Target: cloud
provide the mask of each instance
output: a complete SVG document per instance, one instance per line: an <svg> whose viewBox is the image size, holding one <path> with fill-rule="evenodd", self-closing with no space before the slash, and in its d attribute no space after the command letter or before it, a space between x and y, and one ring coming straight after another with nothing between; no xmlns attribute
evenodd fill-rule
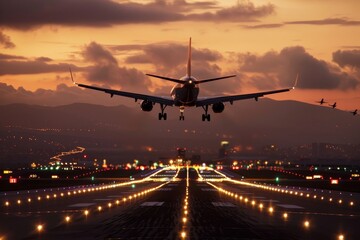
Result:
<svg viewBox="0 0 360 240"><path fill-rule="evenodd" d="M88 103L97 104L113 105L118 103L113 99L106 97L104 93L100 92L92 91L73 86L69 87L64 84L59 84L56 89L52 90L44 89L38 89L35 91L30 91L23 88L24 87L15 88L11 85L4 83L0 83L0 103L2 104L25 103L33 105L42 105L55 106L69 104L76 102L84 102Z"/></svg>
<svg viewBox="0 0 360 240"><path fill-rule="evenodd" d="M354 89L359 83L356 79L337 67L322 60L317 59L305 51L305 50L302 46L284 48L279 52L272 51L260 56L252 54L239 54L240 71L244 71L250 73L255 73L270 74L276 76L281 86L286 86L288 87L292 85L296 75L300 73L300 80L298 84L298 87L306 89ZM259 83L257 87L261 88L264 83Z"/></svg>
<svg viewBox="0 0 360 240"><path fill-rule="evenodd" d="M109 50L108 50L103 46L95 42L92 42L84 48L82 54L84 61L93 64L86 68L85 76L88 81L95 83L110 85L115 85L123 87L127 89L135 89L140 87L147 91L147 89L151 87L151 81L141 72L134 68L120 67L116 59Z"/></svg>
<svg viewBox="0 0 360 240"><path fill-rule="evenodd" d="M141 53L136 54L127 58L125 62L129 64L139 63L146 64L154 64L158 72L168 72L180 67L185 69L188 55L188 46L175 43L159 43L157 44L153 44L145 45L141 46ZM200 49L192 48L192 59L194 63L199 62L211 62L220 60L223 56L219 52L206 49Z"/></svg>
<svg viewBox="0 0 360 240"><path fill-rule="evenodd" d="M341 67L346 67L344 66L353 67L360 69L360 50L356 49L357 50L345 50L343 51L339 50L335 52L332 54L333 60L336 63Z"/></svg>
<svg viewBox="0 0 360 240"><path fill-rule="evenodd" d="M28 59L20 56L4 55L0 55L0 65L2 66L0 69L0 75L8 75L31 74L49 73L60 72L67 72L70 66L73 69L80 69L72 64L63 63L53 64L46 63L51 60L48 58L38 58L34 60Z"/></svg>
<svg viewBox="0 0 360 240"><path fill-rule="evenodd" d="M10 37L6 35L1 31L0 32L0 46L4 47L5 48L14 48L15 46L15 44L11 41Z"/></svg>
<svg viewBox="0 0 360 240"><path fill-rule="evenodd" d="M287 24L299 24L316 25L332 25L351 26L356 26L360 25L360 21L348 20L350 19L344 18L325 18L327 19L315 20L297 21L289 21L284 23Z"/></svg>
<svg viewBox="0 0 360 240"><path fill-rule="evenodd" d="M222 8L214 1L197 1L189 3L183 0L166 1L164 0L157 0L144 4L129 1L119 2L108 0L7 0L0 1L1 17L0 27L27 30L47 25L77 26L98 27L108 27L119 24L129 24L160 23L178 21L228 21L232 22L247 21L253 21L258 18L267 16L275 12L275 7L271 4L256 6L251 1L242 1L232 7Z"/></svg>
<svg viewBox="0 0 360 240"><path fill-rule="evenodd" d="M279 28L284 26L284 24L280 24L282 23L278 24L266 24L250 25L245 25L242 27L249 29L257 29L272 28Z"/></svg>
<svg viewBox="0 0 360 240"><path fill-rule="evenodd" d="M351 20L347 18L325 18L327 19L313 20L309 20L289 21L281 23L265 24L250 25L246 25L242 26L243 28L252 29L276 28L279 28L288 25L330 25L351 26L358 26L360 25L360 21L352 20Z"/></svg>
<svg viewBox="0 0 360 240"><path fill-rule="evenodd" d="M269 3L265 5L255 6L253 2L247 1L239 1L238 4L232 7L224 8L220 9L213 13L212 12L208 12L197 14L188 14L188 18L192 20L211 21L222 21L237 22L250 21L254 21L258 18L265 17L275 13L275 6Z"/></svg>

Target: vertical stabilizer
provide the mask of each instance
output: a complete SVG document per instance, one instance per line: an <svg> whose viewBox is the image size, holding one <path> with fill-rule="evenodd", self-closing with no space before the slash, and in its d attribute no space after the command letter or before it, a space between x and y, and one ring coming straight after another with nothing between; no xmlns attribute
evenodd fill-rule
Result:
<svg viewBox="0 0 360 240"><path fill-rule="evenodd" d="M190 78L191 74L191 37L189 40L188 52L188 56L187 71L187 76L189 76Z"/></svg>

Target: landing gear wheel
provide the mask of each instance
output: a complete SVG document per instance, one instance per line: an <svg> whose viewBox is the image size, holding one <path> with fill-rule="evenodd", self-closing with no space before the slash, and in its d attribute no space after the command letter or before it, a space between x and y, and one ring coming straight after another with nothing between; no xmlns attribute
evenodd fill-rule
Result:
<svg viewBox="0 0 360 240"><path fill-rule="evenodd" d="M180 120L184 121L184 116L179 116L179 120L182 121Z"/></svg>
<svg viewBox="0 0 360 240"><path fill-rule="evenodd" d="M204 120L210 121L210 114L202 114L202 121L206 121Z"/></svg>
<svg viewBox="0 0 360 240"><path fill-rule="evenodd" d="M159 120L163 120L161 119L167 120L167 113L159 113L158 118Z"/></svg>

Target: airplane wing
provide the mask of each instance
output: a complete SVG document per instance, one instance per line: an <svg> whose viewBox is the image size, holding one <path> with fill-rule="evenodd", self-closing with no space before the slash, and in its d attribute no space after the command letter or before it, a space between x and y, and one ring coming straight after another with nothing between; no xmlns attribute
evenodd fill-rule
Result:
<svg viewBox="0 0 360 240"><path fill-rule="evenodd" d="M108 94L112 97L115 95L122 96L135 99L135 101L139 100L139 99L161 104L169 106L173 106L175 104L174 103L173 99L164 97L153 96L149 95L135 93L122 91L104 88L87 85L83 84L79 84L74 82L77 86L94 90L104 92Z"/></svg>
<svg viewBox="0 0 360 240"><path fill-rule="evenodd" d="M237 95L225 96L216 97L208 98L203 98L198 100L196 104L197 107L199 107L214 104L221 102L229 102L232 104L233 101L249 99L255 98L253 99L258 100L258 98L262 97L266 95L274 94L289 91L294 88L286 88L288 89L284 89L269 91L261 92L246 94Z"/></svg>

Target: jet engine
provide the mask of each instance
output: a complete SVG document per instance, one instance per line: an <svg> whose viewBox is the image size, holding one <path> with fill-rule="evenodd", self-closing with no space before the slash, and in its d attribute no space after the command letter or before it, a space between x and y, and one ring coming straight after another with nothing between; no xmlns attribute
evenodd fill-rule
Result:
<svg viewBox="0 0 360 240"><path fill-rule="evenodd" d="M217 103L216 103L212 105L212 109L214 113L219 113L223 112L223 111L225 107L223 103L221 102Z"/></svg>
<svg viewBox="0 0 360 240"><path fill-rule="evenodd" d="M144 100L142 101L141 101L140 105L142 110L146 112L150 112L153 108L153 102L145 100Z"/></svg>

